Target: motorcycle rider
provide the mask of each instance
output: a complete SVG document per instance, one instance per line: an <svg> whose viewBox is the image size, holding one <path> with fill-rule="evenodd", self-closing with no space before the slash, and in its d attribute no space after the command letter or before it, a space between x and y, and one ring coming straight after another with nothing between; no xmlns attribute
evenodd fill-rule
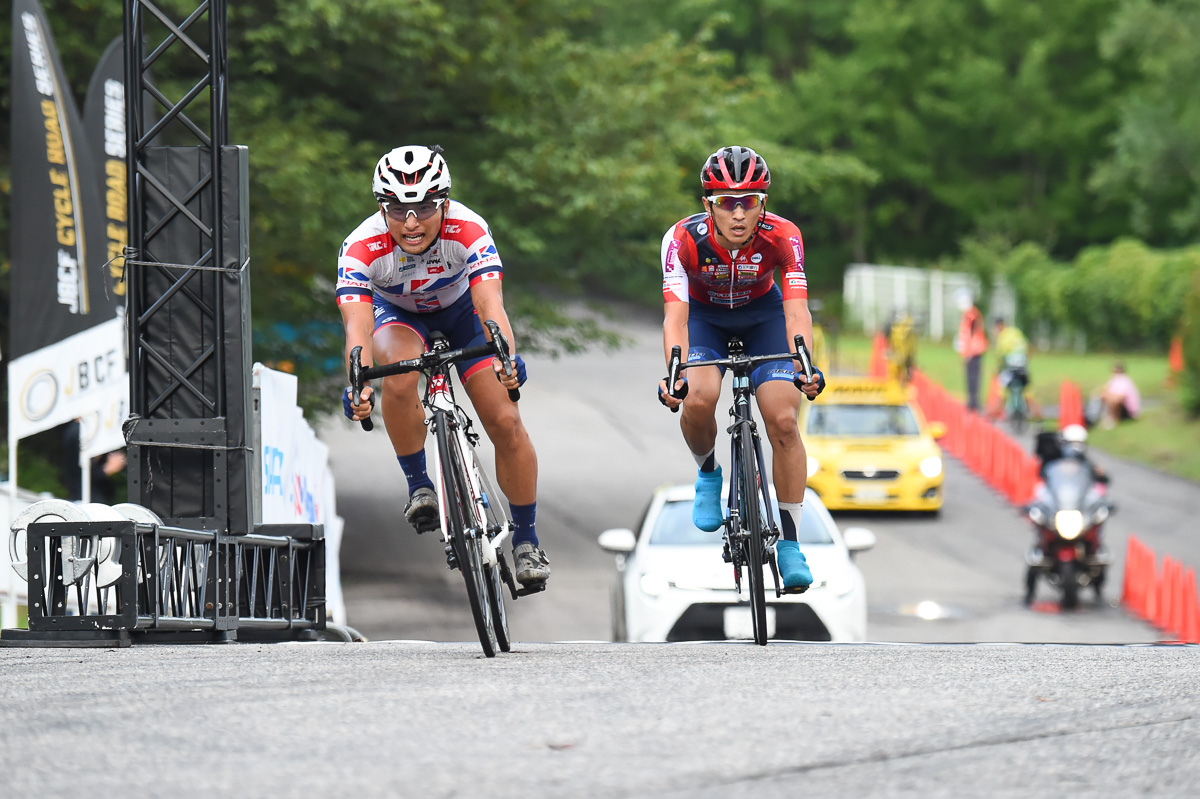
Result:
<svg viewBox="0 0 1200 799"><path fill-rule="evenodd" d="M1060 459L1069 458L1078 462L1088 469L1093 481L1100 484L1101 493L1106 494L1110 479L1106 471L1087 456L1087 440L1088 434L1086 428L1078 424L1070 424L1060 432L1048 431L1042 432L1037 435L1035 446L1035 453L1040 460L1039 476L1045 480L1047 466ZM1097 532L1097 549L1094 557L1101 562L1107 562L1108 555L1103 536L1103 526ZM1028 556L1031 562L1041 560L1040 533L1035 529L1035 541ZM1037 492L1047 491L1045 484L1040 482Z"/></svg>

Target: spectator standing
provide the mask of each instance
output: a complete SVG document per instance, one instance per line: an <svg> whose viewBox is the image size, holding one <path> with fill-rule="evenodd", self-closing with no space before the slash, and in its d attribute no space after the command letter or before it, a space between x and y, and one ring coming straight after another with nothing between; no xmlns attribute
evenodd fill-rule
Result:
<svg viewBox="0 0 1200 799"><path fill-rule="evenodd" d="M966 290L960 290L956 297L958 307L962 314L958 335L955 342L955 348L963 359L965 365L968 401L967 408L978 413L980 408L979 397L979 389L982 358L988 347L986 327L982 313L975 305L973 296Z"/></svg>

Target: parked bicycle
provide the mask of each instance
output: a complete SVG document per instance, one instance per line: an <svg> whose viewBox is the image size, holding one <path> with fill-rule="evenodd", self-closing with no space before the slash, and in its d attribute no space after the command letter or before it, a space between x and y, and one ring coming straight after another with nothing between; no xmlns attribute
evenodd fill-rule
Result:
<svg viewBox="0 0 1200 799"><path fill-rule="evenodd" d="M734 585L740 596L743 575L746 579L751 607L753 637L756 644L766 645L768 638L765 567L769 567L774 580L775 596L804 593L808 586L787 589L782 586L775 554L775 545L779 538L775 509L769 491L769 480L764 479L765 465L761 443L750 402L753 391L750 379L754 367L767 362L790 359L799 361L807 381L813 379L813 367L803 336L796 335L796 352L755 356L746 355L742 341L735 337L728 341L729 358L682 362L680 346L673 346L668 366L667 386L673 398L682 398L673 391L684 369L706 366L724 367L732 373L733 403L729 412L732 422L727 429L731 442L731 467L725 524L723 559L734 566Z"/></svg>
<svg viewBox="0 0 1200 799"><path fill-rule="evenodd" d="M428 351L416 358L363 369L360 346L350 350L349 379L357 397L368 380L419 371L427 378L422 401L429 415L426 423L437 441L433 474L439 501L440 526L449 568L459 570L463 574L475 628L485 655L490 658L511 648L503 590L506 585L513 599L545 590L545 582L518 589L501 545L512 535L514 526L505 509L507 504L478 460L475 448L480 436L473 429L473 421L455 399L449 367L456 362L492 355L499 359L506 374L514 373L508 344L495 321L487 320L484 324L492 338L489 344L452 350L441 332L431 332ZM361 422L364 431L374 429L369 417ZM509 399L519 401L519 391L509 390Z"/></svg>

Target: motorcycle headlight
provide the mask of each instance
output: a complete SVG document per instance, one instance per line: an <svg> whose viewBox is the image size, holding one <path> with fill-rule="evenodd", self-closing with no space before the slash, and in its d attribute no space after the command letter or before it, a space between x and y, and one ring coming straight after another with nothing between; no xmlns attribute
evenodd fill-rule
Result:
<svg viewBox="0 0 1200 799"><path fill-rule="evenodd" d="M934 478L941 474L943 466L941 457L932 456L921 460L919 468L921 473L927 478Z"/></svg>
<svg viewBox="0 0 1200 799"><path fill-rule="evenodd" d="M1059 534L1066 540L1073 540L1079 536L1083 529L1083 517L1081 512L1077 510L1066 510L1062 511L1058 511L1055 516L1055 526Z"/></svg>
<svg viewBox="0 0 1200 799"><path fill-rule="evenodd" d="M820 463L816 458L808 457L807 460L807 472L809 476L816 474L820 468Z"/></svg>
<svg viewBox="0 0 1200 799"><path fill-rule="evenodd" d="M670 587L667 580L659 576L652 573L647 573L642 575L639 583L642 591L647 595L651 597L658 597L666 593Z"/></svg>

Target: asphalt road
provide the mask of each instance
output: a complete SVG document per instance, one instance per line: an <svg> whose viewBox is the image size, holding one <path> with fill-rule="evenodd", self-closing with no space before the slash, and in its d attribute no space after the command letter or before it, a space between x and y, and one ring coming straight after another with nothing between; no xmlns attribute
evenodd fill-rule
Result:
<svg viewBox="0 0 1200 799"><path fill-rule="evenodd" d="M947 501L940 519L900 514L839 514L839 524L867 526L879 536L877 548L858 557L867 580L870 611L867 637L872 641L1130 643L1155 641L1157 632L1112 604L1119 595L1126 537L1133 532L1156 551L1200 566L1200 540L1193 534L1200 511L1200 486L1102 455L1097 458L1109 468L1118 512L1108 523L1109 542L1116 559L1103 602L1086 601L1078 612L1062 614L1050 600L1027 610L1021 603L1025 551L1032 539L1026 524L1009 504L951 457L947 459ZM598 351L556 359L532 356L520 406L538 452L540 465L538 530L555 569L548 592L516 602L509 613L514 636L523 641L611 640L609 592L613 571L612 559L595 545L596 535L609 527L635 527L655 486L694 480L694 465L679 435L677 419L656 403L653 389L662 372L661 323L652 313L627 310L618 323L633 345L614 352ZM339 417L327 421L320 434L330 447L340 513L347 519L342 558L349 622L371 639L473 640L459 575L447 571L439 542L416 536L401 518L406 488L380 424L373 434L364 434ZM919 602L937 602L940 617L928 620L915 615ZM1043 585L1040 598L1054 600L1049 588Z"/></svg>
<svg viewBox="0 0 1200 799"><path fill-rule="evenodd" d="M475 645L377 643L141 647L119 650L0 650L0 778L5 796L215 796L579 797L1008 796L1195 796L1200 784L1200 702L1195 685L1200 649L1193 647L1130 647L770 644L527 644L508 655L485 661Z"/></svg>

